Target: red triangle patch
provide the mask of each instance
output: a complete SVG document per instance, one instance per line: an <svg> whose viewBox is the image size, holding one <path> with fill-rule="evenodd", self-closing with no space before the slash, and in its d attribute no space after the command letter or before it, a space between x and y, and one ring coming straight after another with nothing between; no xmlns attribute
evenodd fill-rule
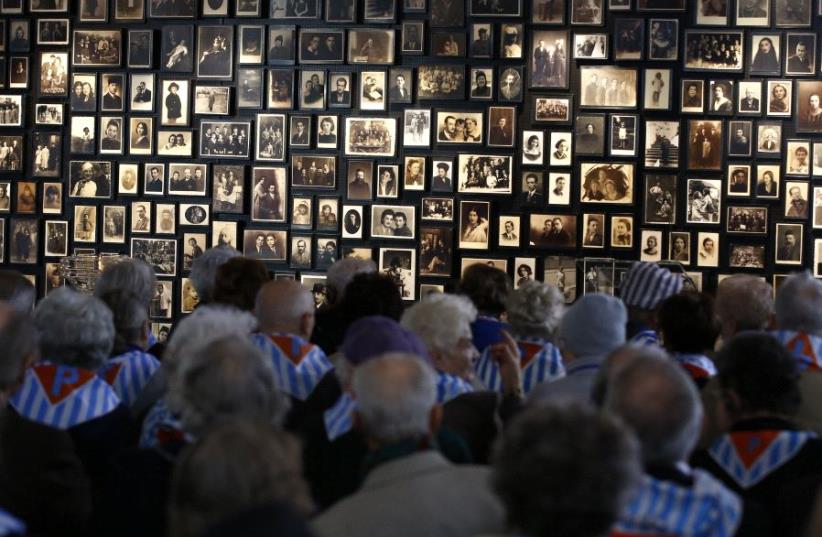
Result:
<svg viewBox="0 0 822 537"><path fill-rule="evenodd" d="M819 369L818 360L815 351L813 343L808 335L803 332L799 332L786 343L786 347L794 353L808 358L810 362L807 367L810 369Z"/></svg>
<svg viewBox="0 0 822 537"><path fill-rule="evenodd" d="M704 369L698 366L691 364L682 364L682 367L690 374L693 379L699 379L706 378L710 376L708 372Z"/></svg>
<svg viewBox="0 0 822 537"><path fill-rule="evenodd" d="M293 337L286 335L272 335L271 339L289 360L297 366L314 347L309 343L300 343Z"/></svg>
<svg viewBox="0 0 822 537"><path fill-rule="evenodd" d="M52 405L56 405L64 400L73 392L84 385L96 376L93 372L77 368L62 366L51 364L44 364L33 367L33 372L43 387L46 396Z"/></svg>
<svg viewBox="0 0 822 537"><path fill-rule="evenodd" d="M113 386L117 378L117 377L123 366L123 363L111 363L106 369L103 375L104 379L108 384Z"/></svg>
<svg viewBox="0 0 822 537"><path fill-rule="evenodd" d="M780 432L776 430L766 430L762 431L740 431L731 433L730 436L738 456L746 469L750 469L752 466L767 449L778 436Z"/></svg>
<svg viewBox="0 0 822 537"><path fill-rule="evenodd" d="M521 360L520 364L521 368L525 368L537 355L543 348L542 344L531 343L527 342L518 342L519 347L521 356Z"/></svg>

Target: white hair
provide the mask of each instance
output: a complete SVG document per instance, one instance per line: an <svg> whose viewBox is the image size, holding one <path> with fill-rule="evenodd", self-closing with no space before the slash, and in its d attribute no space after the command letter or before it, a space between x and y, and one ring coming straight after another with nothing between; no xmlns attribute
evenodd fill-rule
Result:
<svg viewBox="0 0 822 537"><path fill-rule="evenodd" d="M207 250L193 262L189 277L192 284L197 292L201 303L211 302L213 299L213 294L215 287L217 271L224 263L231 259L242 255L239 251L229 246L221 245Z"/></svg>
<svg viewBox="0 0 822 537"><path fill-rule="evenodd" d="M506 301L506 308L508 319L515 333L520 336L532 336L550 340L559 324L562 315L564 311L564 296L555 286L535 281L527 281L509 295Z"/></svg>
<svg viewBox="0 0 822 537"><path fill-rule="evenodd" d="M720 321L733 321L737 331L752 330L760 330L766 328L774 311L773 291L772 286L759 277L746 274L737 274L722 280L718 287L715 304L715 312Z"/></svg>
<svg viewBox="0 0 822 537"><path fill-rule="evenodd" d="M113 346L115 333L112 313L102 301L92 296L82 294L67 287L62 287L49 293L38 305L34 313L34 321L39 333L42 356L57 363L95 370L102 366L109 356Z"/></svg>
<svg viewBox="0 0 822 537"><path fill-rule="evenodd" d="M466 296L441 293L428 295L421 301L407 309L403 314L401 320L401 325L415 333L425 344L429 351L444 351L449 352L455 348L462 337L471 337L470 324L477 318L477 309Z"/></svg>
<svg viewBox="0 0 822 537"><path fill-rule="evenodd" d="M389 353L358 366L354 371L352 385L357 401L357 411L368 436L382 442L393 442L426 436L430 433L430 412L436 403L436 377L433 369L417 356L405 353Z"/></svg>
<svg viewBox="0 0 822 537"><path fill-rule="evenodd" d="M96 297L101 297L105 294L112 291L128 291L134 293L147 309L156 292L157 280L153 268L145 262L136 258L124 258L105 267L100 277L96 282L94 291Z"/></svg>
<svg viewBox="0 0 822 537"><path fill-rule="evenodd" d="M374 261L370 259L365 260L356 258L344 258L335 262L328 268L326 282L327 286L333 288L336 294L335 299L338 303L344 294L346 288L356 275L363 273L371 273L376 272L377 267Z"/></svg>
<svg viewBox="0 0 822 537"><path fill-rule="evenodd" d="M809 271L800 272L787 277L780 287L775 303L776 322L779 329L800 331L807 332L811 334L822 335L822 282L812 277Z"/></svg>

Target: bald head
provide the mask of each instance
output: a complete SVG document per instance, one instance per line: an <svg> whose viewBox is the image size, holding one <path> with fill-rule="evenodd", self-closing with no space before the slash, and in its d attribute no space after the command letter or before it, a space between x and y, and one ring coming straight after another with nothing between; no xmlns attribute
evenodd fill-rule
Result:
<svg viewBox="0 0 822 537"><path fill-rule="evenodd" d="M309 338L313 329L315 308L312 294L299 283L293 280L277 280L266 283L257 294L255 306L255 312L259 325L259 331L267 333L273 333L277 332L297 335L305 339Z"/></svg>

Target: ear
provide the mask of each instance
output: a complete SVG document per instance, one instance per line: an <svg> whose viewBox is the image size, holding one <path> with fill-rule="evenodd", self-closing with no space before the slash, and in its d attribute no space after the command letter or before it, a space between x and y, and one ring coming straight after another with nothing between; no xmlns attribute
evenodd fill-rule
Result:
<svg viewBox="0 0 822 537"><path fill-rule="evenodd" d="M300 333L304 335L306 339L310 338L314 328L315 324L315 317L313 313L304 313L300 318L299 325Z"/></svg>
<svg viewBox="0 0 822 537"><path fill-rule="evenodd" d="M742 402L738 394L732 389L723 389L721 393L721 401L725 408L728 415L733 419L734 419L738 416L742 409Z"/></svg>
<svg viewBox="0 0 822 537"><path fill-rule="evenodd" d="M441 426L443 421L443 405L437 404L430 410L429 415L429 430L431 435L434 436Z"/></svg>

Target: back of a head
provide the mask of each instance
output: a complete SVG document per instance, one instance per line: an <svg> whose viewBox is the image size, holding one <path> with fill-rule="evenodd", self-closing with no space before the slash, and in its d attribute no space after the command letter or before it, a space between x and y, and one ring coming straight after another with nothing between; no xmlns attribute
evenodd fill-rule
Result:
<svg viewBox="0 0 822 537"><path fill-rule="evenodd" d="M402 316L401 323L404 327L413 332L424 342L430 351L450 352L457 344L461 338L471 338L471 324L476 319L477 311L472 302L463 296L443 293L435 293L427 296L422 300L407 309Z"/></svg>
<svg viewBox="0 0 822 537"><path fill-rule="evenodd" d="M807 270L787 277L780 287L775 303L776 322L778 329L806 332L812 334L822 336L822 283L811 275Z"/></svg>
<svg viewBox="0 0 822 537"><path fill-rule="evenodd" d="M769 413L790 416L794 415L800 405L801 397L798 384L799 380L799 373L795 359L788 350L773 337L764 333L749 332L737 335L725 344L716 357L719 383L723 391L733 392L737 396L739 407L730 409L739 414Z"/></svg>
<svg viewBox="0 0 822 537"><path fill-rule="evenodd" d="M672 352L687 353L703 353L713 349L719 334L719 329L714 312L714 303L710 296L702 293L690 291L671 296L662 303L658 312L659 325L666 348Z"/></svg>
<svg viewBox="0 0 822 537"><path fill-rule="evenodd" d="M345 293L341 302L340 306L346 325L364 316L378 315L388 317L395 320L399 320L404 308L401 295L392 278L384 274L376 273L363 273L355 276L345 289Z"/></svg>
<svg viewBox="0 0 822 537"><path fill-rule="evenodd" d="M231 422L212 429L182 454L175 467L171 486L169 508L170 536L175 537L201 537L205 531L226 519L244 514L251 509L276 503L290 508L286 514L294 511L306 515L312 506L307 487L301 476L300 449L296 440L287 433L276 430L269 425L244 422Z"/></svg>
<svg viewBox="0 0 822 537"><path fill-rule="evenodd" d="M701 400L693 382L678 364L667 358L664 353L651 351L639 353L620 368L609 382L605 399L605 410L620 418L635 432L641 444L643 461L647 464L671 465L686 460L698 439L702 418Z"/></svg>
<svg viewBox="0 0 822 537"><path fill-rule="evenodd" d="M139 296L127 290L112 290L98 296L112 312L115 331L113 354L120 354L126 352L129 346L138 344L144 336L145 324L148 319L148 312Z"/></svg>
<svg viewBox="0 0 822 537"><path fill-rule="evenodd" d="M95 295L100 297L112 291L129 291L135 294L147 309L156 291L157 283L156 275L152 267L142 260L134 258L127 258L107 265L95 285Z"/></svg>
<svg viewBox="0 0 822 537"><path fill-rule="evenodd" d="M260 260L244 257L233 257L218 267L214 284L213 295L213 302L231 305L246 311L251 311L254 307L255 299L261 286L270 280L268 272L264 264Z"/></svg>
<svg viewBox="0 0 822 537"><path fill-rule="evenodd" d="M511 290L511 283L507 273L497 268L484 264L475 264L465 270L459 283L459 293L468 297L480 313L497 317L505 312L505 303Z"/></svg>
<svg viewBox="0 0 822 537"><path fill-rule="evenodd" d="M723 337L727 338L738 332L752 330L762 330L767 327L774 312L773 288L760 277L744 274L739 274L723 279L718 286L716 295L715 308L716 316L723 325ZM725 328L730 323L733 329Z"/></svg>
<svg viewBox="0 0 822 537"><path fill-rule="evenodd" d="M22 380L27 363L32 362L39 357L39 339L31 314L19 312L10 306L3 304L0 307L0 392L10 393Z"/></svg>
<svg viewBox="0 0 822 537"><path fill-rule="evenodd" d="M612 417L581 406L543 407L526 410L514 420L501 439L494 458L492 483L506 508L509 524L517 533L534 537L599 537L606 534L618 517L641 473L638 444L628 430Z"/></svg>
<svg viewBox="0 0 822 537"><path fill-rule="evenodd" d="M229 246L222 245L208 249L204 253L194 260L189 276L191 282L197 292L200 304L204 304L213 301L213 296L218 268L230 259L243 255L234 248Z"/></svg>
<svg viewBox="0 0 822 537"><path fill-rule="evenodd" d="M564 296L555 286L535 281L528 281L509 294L506 304L507 318L514 331L517 335L539 337L550 339L557 327L564 310Z"/></svg>
<svg viewBox="0 0 822 537"><path fill-rule="evenodd" d="M371 360L357 367L354 371L352 385L357 401L357 409L365 434L370 438L381 443L391 443L404 440L417 440L430 434L430 413L436 402L436 379L433 369L417 356L403 353L391 353Z"/></svg>
<svg viewBox="0 0 822 537"><path fill-rule="evenodd" d="M239 420L273 423L282 418L286 403L276 390L270 361L245 336L231 335L217 339L199 350L180 372L179 399L178 411L185 430L197 436L208 428L224 422Z"/></svg>
<svg viewBox="0 0 822 537"><path fill-rule="evenodd" d="M294 280L274 280L266 283L262 286L257 294L254 306L254 312L257 318L260 331L269 333L282 332L297 334L302 316L306 314L314 315L315 311L314 301L311 292L300 283Z"/></svg>
<svg viewBox="0 0 822 537"><path fill-rule="evenodd" d="M366 273L374 273L378 270L374 261L370 259L348 258L343 258L333 263L328 269L326 283L329 288L332 292L333 298L332 302L336 303L340 301L344 295L347 287L356 275Z"/></svg>
<svg viewBox="0 0 822 537"><path fill-rule="evenodd" d="M34 313L34 319L40 338L42 358L61 364L95 370L102 366L109 356L114 343L114 326L112 314L103 302L97 298L79 293L67 287L62 287L49 293L38 305Z"/></svg>
<svg viewBox="0 0 822 537"><path fill-rule="evenodd" d="M4 269L0 271L0 300L8 304L17 311L23 313L27 313L31 312L34 306L36 293L34 287L30 281L17 271Z"/></svg>
<svg viewBox="0 0 822 537"><path fill-rule="evenodd" d="M612 296L600 293L590 293L581 297L571 306L567 308L559 324L559 328L557 332L557 343L563 350L571 353L576 357L604 357L618 347L625 343L626 335L627 310L621 300Z"/></svg>

